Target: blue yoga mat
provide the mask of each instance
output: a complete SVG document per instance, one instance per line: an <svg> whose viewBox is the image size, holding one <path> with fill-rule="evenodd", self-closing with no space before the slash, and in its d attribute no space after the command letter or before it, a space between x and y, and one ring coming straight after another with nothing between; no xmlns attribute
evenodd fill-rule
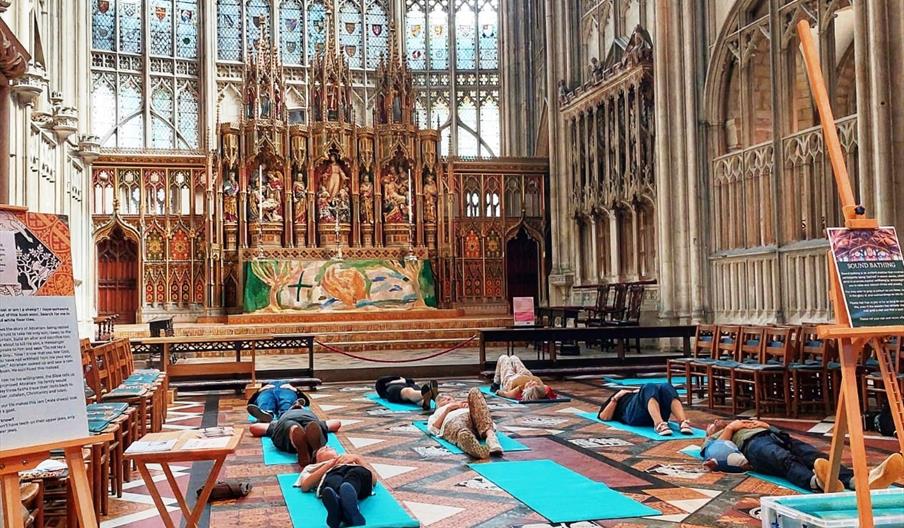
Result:
<svg viewBox="0 0 904 528"><path fill-rule="evenodd" d="M661 515L660 511L653 509L622 494L550 460L523 461L469 464L470 468L480 474L553 523L626 518Z"/></svg>
<svg viewBox="0 0 904 528"><path fill-rule="evenodd" d="M490 390L490 386L481 386L479 389L482 393L509 401L510 402L521 404L538 404L547 403L570 402L571 398L559 396L555 399L551 399L533 400L523 401L498 395Z"/></svg>
<svg viewBox="0 0 904 528"><path fill-rule="evenodd" d="M440 437L432 435L428 430L426 421L413 422L413 426L424 432L434 440L452 453L457 454L465 453L457 446ZM530 450L530 448L503 433L496 431L497 437L501 446L505 452L524 451ZM485 443L483 440L481 443Z"/></svg>
<svg viewBox="0 0 904 528"><path fill-rule="evenodd" d="M813 494L812 490L805 489L795 485L783 478L771 475L750 471L745 474L751 477L759 479L802 494ZM700 446L689 446L679 451L687 455L702 461L701 449Z"/></svg>
<svg viewBox="0 0 904 528"><path fill-rule="evenodd" d="M636 378L617 378L606 376L602 377L606 382L618 385L634 387L652 383L659 384L669 383L667 377L652 377L646 378L642 377ZM686 378L683 376L672 376L672 384L675 386L686 384Z"/></svg>
<svg viewBox="0 0 904 528"><path fill-rule="evenodd" d="M604 421L598 419L596 413L590 412L582 412L577 415L586 419L607 425L612 428L632 433L654 441L667 441L697 439L704 439L706 436L705 431L695 428L693 434L687 435L680 433L678 424L669 421L670 428L674 431L672 436L662 436L656 433L654 427L641 427L628 425L615 421Z"/></svg>
<svg viewBox="0 0 904 528"><path fill-rule="evenodd" d="M327 512L322 502L314 492L304 492L300 489L293 486L299 475L300 474L279 474L277 478L294 528L327 528L326 521ZM365 528L416 528L420 526L419 522L411 517L385 488L378 482L374 488L374 494L360 501L359 506L360 511L366 520Z"/></svg>
<svg viewBox="0 0 904 528"><path fill-rule="evenodd" d="M382 398L376 393L376 392L365 394L365 398L384 407L394 412L414 412L423 411L423 408L419 405L411 403L399 403L391 402ZM431 409L435 409L435 402L431 402Z"/></svg>
<svg viewBox="0 0 904 528"><path fill-rule="evenodd" d="M261 437L264 465L294 464L298 463L297 454L293 453L284 452L276 448L272 441L269 437ZM332 447L340 454L345 453L345 449L341 444L335 434L330 433L326 445Z"/></svg>

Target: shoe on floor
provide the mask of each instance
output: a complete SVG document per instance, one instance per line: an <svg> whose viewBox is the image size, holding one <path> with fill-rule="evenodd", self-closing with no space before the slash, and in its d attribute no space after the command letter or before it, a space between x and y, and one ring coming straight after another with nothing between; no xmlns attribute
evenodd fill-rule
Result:
<svg viewBox="0 0 904 528"><path fill-rule="evenodd" d="M305 440L310 452L310 460L313 462L317 452L320 449L325 445L326 440L321 429L319 424L315 422L310 422L305 426L304 431Z"/></svg>
<svg viewBox="0 0 904 528"><path fill-rule="evenodd" d="M830 465L829 460L822 458L820 458L814 461L814 472L817 486L824 492L827 493L840 492L844 490L844 487L837 476L829 482Z"/></svg>
<svg viewBox="0 0 904 528"><path fill-rule="evenodd" d="M681 434L690 435L694 434L694 431L688 420L685 420L680 423L679 429Z"/></svg>
<svg viewBox="0 0 904 528"><path fill-rule="evenodd" d="M347 526L362 526L366 524L364 516L360 513L357 493L352 485L347 482L340 484L340 504L343 517Z"/></svg>
<svg viewBox="0 0 904 528"><path fill-rule="evenodd" d="M304 427L297 426L292 428L290 431L290 442L296 451L298 463L303 468L310 464L312 460L312 454L310 446L308 445Z"/></svg>
<svg viewBox="0 0 904 528"><path fill-rule="evenodd" d="M247 407L247 412L256 419L258 423L269 423L273 421L274 417L272 413L268 412L253 404L249 404Z"/></svg>
<svg viewBox="0 0 904 528"><path fill-rule="evenodd" d="M660 436L671 436L673 433L668 423L669 422L662 422L655 426L655 432Z"/></svg>
<svg viewBox="0 0 904 528"><path fill-rule="evenodd" d="M322 501L327 511L327 516L326 523L329 528L339 528L342 521L342 511L339 497L333 489L325 487L321 491L321 495Z"/></svg>
<svg viewBox="0 0 904 528"><path fill-rule="evenodd" d="M884 489L888 487L893 483L901 479L904 474L904 456L900 453L893 453L878 466L873 469L869 475L869 486L871 490L878 489Z"/></svg>

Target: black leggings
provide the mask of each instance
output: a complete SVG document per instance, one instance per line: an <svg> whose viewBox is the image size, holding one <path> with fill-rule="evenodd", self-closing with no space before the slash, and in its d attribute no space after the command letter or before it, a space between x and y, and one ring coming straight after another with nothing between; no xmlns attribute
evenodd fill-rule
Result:
<svg viewBox="0 0 904 528"><path fill-rule="evenodd" d="M356 492L359 500L361 500L372 494L373 486L372 474L368 469L362 466L354 465L340 465L330 470L325 477L321 488L329 488L334 490L338 494L341 485L347 482L352 485Z"/></svg>
<svg viewBox="0 0 904 528"><path fill-rule="evenodd" d="M402 403L406 401L401 398L401 393L402 389L407 387L419 389L414 380L409 378L404 378L404 382L389 383L402 377L398 376L385 376L377 379L375 386L375 390L380 397L394 403Z"/></svg>

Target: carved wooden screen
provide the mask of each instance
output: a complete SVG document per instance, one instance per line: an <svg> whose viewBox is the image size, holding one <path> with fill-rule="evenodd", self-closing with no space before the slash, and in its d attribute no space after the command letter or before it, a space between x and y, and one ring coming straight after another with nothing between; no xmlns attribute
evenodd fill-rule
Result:
<svg viewBox="0 0 904 528"><path fill-rule="evenodd" d="M507 303L505 250L507 241L517 235L522 226L540 248L540 256L545 254L547 224L545 202L545 194L548 166L545 160L523 159L498 159L491 161L472 161L454 160L449 162L447 183L449 191L447 208L444 212L448 220L440 241L443 251L438 268L441 301L447 305L489 305ZM540 272L540 281L545 280L545 273Z"/></svg>

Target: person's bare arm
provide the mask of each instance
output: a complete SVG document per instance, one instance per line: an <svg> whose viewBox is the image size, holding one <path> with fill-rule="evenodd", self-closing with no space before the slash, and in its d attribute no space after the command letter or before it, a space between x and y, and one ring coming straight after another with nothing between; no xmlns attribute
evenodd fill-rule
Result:
<svg viewBox="0 0 904 528"><path fill-rule="evenodd" d="M617 393L616 393L606 406L602 410L598 415L599 420L607 421L611 420L617 407L617 402L623 397L632 393L634 391L626 390L621 390Z"/></svg>
<svg viewBox="0 0 904 528"><path fill-rule="evenodd" d="M462 408L468 404L465 402L456 402L454 403L448 404L439 409L434 413L435 419L433 425L436 429L440 429L448 413L454 410Z"/></svg>
<svg viewBox="0 0 904 528"><path fill-rule="evenodd" d="M718 438L721 440L731 440L734 434L740 430L763 427L768 428L770 424L757 420L734 420L725 427Z"/></svg>
<svg viewBox="0 0 904 528"><path fill-rule="evenodd" d="M301 487L304 492L308 492L318 484L322 479L324 475L338 463L339 459L337 458L330 461L311 473L302 480Z"/></svg>
<svg viewBox="0 0 904 528"><path fill-rule="evenodd" d="M496 391L496 394L503 397L513 399L518 399L521 394L521 390L516 388L517 389L512 389L507 391L500 389Z"/></svg>
<svg viewBox="0 0 904 528"><path fill-rule="evenodd" d="M269 425L270 424L259 423L255 423L250 425L249 430L252 436L257 437L267 436L266 435Z"/></svg>

